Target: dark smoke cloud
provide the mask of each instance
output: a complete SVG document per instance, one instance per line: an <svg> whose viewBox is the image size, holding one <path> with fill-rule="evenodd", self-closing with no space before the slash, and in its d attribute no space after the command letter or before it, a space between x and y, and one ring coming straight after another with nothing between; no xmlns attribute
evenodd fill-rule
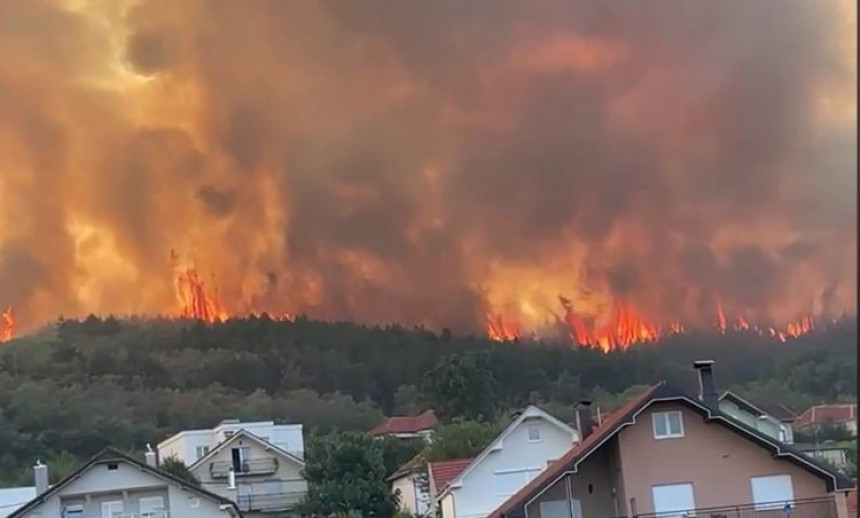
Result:
<svg viewBox="0 0 860 518"><path fill-rule="evenodd" d="M178 248L206 274L211 271L230 311L305 311L314 316L477 330L489 305L505 305L518 287L540 286L539 306L557 304L557 293L607 293L634 303L652 317L711 321L716 303L772 321L792 318L814 304L819 313L856 309L856 118L833 122L856 108L856 57L854 17L838 2L728 1L578 1L304 2L169 0L93 1L79 9L46 0L6 0L0 7L0 305L13 303L26 328L61 314L175 312L168 250ZM825 113L820 100L828 96L836 107Z"/></svg>

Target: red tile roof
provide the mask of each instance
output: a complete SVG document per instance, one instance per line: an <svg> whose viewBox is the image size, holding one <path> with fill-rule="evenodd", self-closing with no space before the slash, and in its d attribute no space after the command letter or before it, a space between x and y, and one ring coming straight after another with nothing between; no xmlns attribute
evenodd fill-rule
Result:
<svg viewBox="0 0 860 518"><path fill-rule="evenodd" d="M431 409L417 416L398 416L388 417L383 423L371 430L371 435L378 436L393 434L411 434L434 429L438 423L435 414Z"/></svg>
<svg viewBox="0 0 860 518"><path fill-rule="evenodd" d="M540 473L530 482L524 486L495 510L488 518L498 518L509 513L519 502L528 497L531 493L550 481L566 470L570 463L583 454L589 452L599 445L602 441L616 430L628 414L650 398L655 391L664 384L660 383L644 390L632 400L622 407L606 417L598 428L594 429L592 433Z"/></svg>
<svg viewBox="0 0 860 518"><path fill-rule="evenodd" d="M810 425L816 423L821 423L829 421L836 423L855 420L857 417L857 404L842 404L840 405L822 405L814 406L802 413L795 422L795 425L801 427Z"/></svg>
<svg viewBox="0 0 860 518"><path fill-rule="evenodd" d="M857 516L857 491L856 489L847 493L847 505L848 511L850 516Z"/></svg>
<svg viewBox="0 0 860 518"><path fill-rule="evenodd" d="M454 479L472 462L472 458L466 459L459 459L429 463L429 470L434 482L434 486L439 493Z"/></svg>

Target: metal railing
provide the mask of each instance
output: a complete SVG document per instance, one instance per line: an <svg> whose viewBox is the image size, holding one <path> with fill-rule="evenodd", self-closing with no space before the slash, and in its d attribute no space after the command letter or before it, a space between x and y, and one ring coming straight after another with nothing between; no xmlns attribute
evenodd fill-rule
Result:
<svg viewBox="0 0 860 518"><path fill-rule="evenodd" d="M278 459L274 457L250 459L240 463L235 471L236 476L274 474L278 468ZM210 463L210 476L213 478L228 478L230 469L234 467L233 462L229 461L218 461Z"/></svg>
<svg viewBox="0 0 860 518"><path fill-rule="evenodd" d="M837 518L836 501L831 497L820 498L729 506L706 508L701 508L684 511L634 514L635 518Z"/></svg>
<svg viewBox="0 0 860 518"><path fill-rule="evenodd" d="M271 511L288 510L297 504L305 494L305 492L286 492L282 493L238 496L236 502L240 510L244 512L253 511Z"/></svg>
<svg viewBox="0 0 860 518"><path fill-rule="evenodd" d="M170 518L169 511L165 510L159 510L157 511L148 512L140 513L115 513L109 516L111 518ZM99 515L88 518L102 518L102 515ZM73 514L68 516L74 516Z"/></svg>

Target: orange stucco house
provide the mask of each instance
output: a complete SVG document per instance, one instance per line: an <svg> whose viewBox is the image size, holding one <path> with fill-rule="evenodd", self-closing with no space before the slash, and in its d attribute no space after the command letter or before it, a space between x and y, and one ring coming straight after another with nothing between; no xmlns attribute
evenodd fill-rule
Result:
<svg viewBox="0 0 860 518"><path fill-rule="evenodd" d="M587 407L580 408L578 419L583 440L508 499L491 514L489 518L682 518L848 518L846 495L855 486L852 481L774 439L720 412L711 361L696 362L700 388L698 396L691 395L662 383L650 387L595 427Z"/></svg>

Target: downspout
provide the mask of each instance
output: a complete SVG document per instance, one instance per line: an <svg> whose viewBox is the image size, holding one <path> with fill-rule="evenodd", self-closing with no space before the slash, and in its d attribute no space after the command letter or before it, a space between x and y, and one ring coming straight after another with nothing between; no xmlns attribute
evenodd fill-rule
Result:
<svg viewBox="0 0 860 518"><path fill-rule="evenodd" d="M571 485L569 476L565 476L566 493L567 497L569 514L569 518L574 518L573 506L573 502Z"/></svg>

